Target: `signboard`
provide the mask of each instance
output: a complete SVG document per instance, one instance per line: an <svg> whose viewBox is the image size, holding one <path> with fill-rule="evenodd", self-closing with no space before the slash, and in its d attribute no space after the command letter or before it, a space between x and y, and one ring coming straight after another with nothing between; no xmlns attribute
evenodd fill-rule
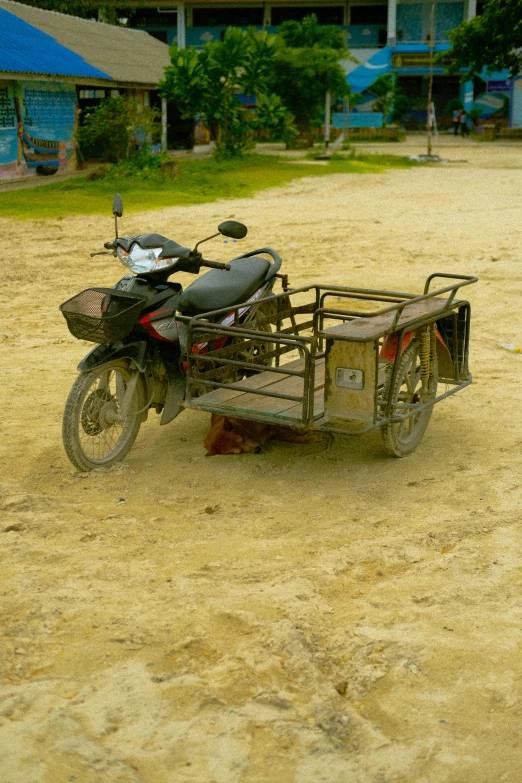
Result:
<svg viewBox="0 0 522 783"><path fill-rule="evenodd" d="M410 52L408 53L396 53L392 54L392 67L397 69L406 68L430 68L430 52Z"/></svg>
<svg viewBox="0 0 522 783"><path fill-rule="evenodd" d="M496 80L492 81L487 81L487 93L495 93L499 92L501 93L505 93L510 91L510 81L506 80Z"/></svg>
<svg viewBox="0 0 522 783"><path fill-rule="evenodd" d="M383 114L378 112L338 112L332 114L332 126L337 129L350 128L381 128L383 125Z"/></svg>

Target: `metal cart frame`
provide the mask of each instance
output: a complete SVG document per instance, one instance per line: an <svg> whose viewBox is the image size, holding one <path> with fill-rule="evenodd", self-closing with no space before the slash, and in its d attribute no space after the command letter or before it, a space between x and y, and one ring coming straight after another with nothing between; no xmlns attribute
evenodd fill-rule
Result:
<svg viewBox="0 0 522 783"><path fill-rule="evenodd" d="M427 278L422 294L318 284L290 290L285 276L279 275L283 282L283 292L256 301L252 329L240 322L251 302L190 317L178 316L188 330L186 362L187 386L184 407L305 430L321 430L348 435L355 435L407 419L469 385L473 380L468 366L470 311L469 301L455 299L458 290L477 281L475 276L435 273ZM392 399L382 399L385 376L389 388L393 388L400 359L409 335L420 335L423 330L430 330L439 355L439 380L451 387L427 401L401 405L400 413ZM386 303L378 310L341 309L332 305L331 299ZM341 415L332 415L328 405L336 395L340 395ZM348 356L353 365L349 368L334 366L340 357ZM438 289L429 291L436 278L451 282ZM296 351L299 359L283 364L281 358ZM382 353L396 346L392 361L383 360ZM362 399L364 415L354 412ZM366 368L357 370L357 361Z"/></svg>

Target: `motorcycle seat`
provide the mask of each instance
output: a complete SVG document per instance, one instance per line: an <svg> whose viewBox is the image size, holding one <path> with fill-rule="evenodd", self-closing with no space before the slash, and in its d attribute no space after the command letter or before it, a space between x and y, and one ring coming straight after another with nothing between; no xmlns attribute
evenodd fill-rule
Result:
<svg viewBox="0 0 522 783"><path fill-rule="evenodd" d="M230 271L222 270L212 270L200 277L184 290L178 302L178 311L185 315L194 315L235 305L243 302L261 286L271 265L266 259L254 256L246 258L239 258L229 262L231 267Z"/></svg>

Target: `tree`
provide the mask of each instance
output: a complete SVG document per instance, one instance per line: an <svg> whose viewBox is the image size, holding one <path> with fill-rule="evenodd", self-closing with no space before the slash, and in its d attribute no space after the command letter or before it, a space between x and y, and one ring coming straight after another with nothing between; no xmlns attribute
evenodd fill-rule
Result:
<svg viewBox="0 0 522 783"><path fill-rule="evenodd" d="M306 134L313 128L322 124L321 116L324 110L326 92L330 91L334 98L338 96L342 98L349 93L345 74L339 64L338 53L334 50L315 47L309 48L283 48L279 53L274 64L274 73L273 90L279 94L283 102L294 115L296 124L301 134Z"/></svg>
<svg viewBox="0 0 522 783"><path fill-rule="evenodd" d="M439 61L447 66L449 73L460 73L463 81L471 80L473 76L481 73L484 68L490 71L508 68L515 77L522 69L522 0L486 0L483 13L468 22L463 22L448 34L452 48L447 52L437 57Z"/></svg>
<svg viewBox="0 0 522 783"><path fill-rule="evenodd" d="M387 74L378 77L372 85L368 88L368 92L376 98L372 106L373 110L377 112L382 112L383 116L383 123L386 124L387 118L391 115L392 122L397 123L401 122L409 109L409 102L407 97L397 84L395 75Z"/></svg>
<svg viewBox="0 0 522 783"><path fill-rule="evenodd" d="M303 18L301 22L290 20L281 24L278 31L286 46L293 48L311 48L316 46L322 49L332 49L338 51L341 57L347 53L343 31L337 27L332 25L319 25L316 14L312 14Z"/></svg>
<svg viewBox="0 0 522 783"><path fill-rule="evenodd" d="M158 112L150 107L140 107L135 102L116 96L102 101L93 109L86 111L82 124L75 133L82 158L99 160L104 162L117 163L128 160L138 147L149 149L150 142L156 142L159 133Z"/></svg>
<svg viewBox="0 0 522 783"><path fill-rule="evenodd" d="M292 118L279 97L269 89L277 47L277 38L269 33L230 27L222 40L208 43L199 51L194 48L179 49L174 44L171 49L171 65L165 69L165 80L159 84L160 93L168 99L176 102L183 117L188 119L200 114L209 127L219 155L236 155L241 153L254 133L261 128L276 137L287 139L295 133L292 123ZM246 109L238 98L237 94L256 95L256 109Z"/></svg>
<svg viewBox="0 0 522 783"><path fill-rule="evenodd" d="M120 18L129 16L136 8L136 4L123 2L115 3L108 0L104 2L93 0L19 0L24 4L44 9L89 19L93 19L107 23L118 25Z"/></svg>
<svg viewBox="0 0 522 783"><path fill-rule="evenodd" d="M320 125L325 102L325 94L329 91L334 98L343 98L351 92L346 80L346 75L338 61L342 58L353 59L346 48L342 30L333 26L320 26L314 13L313 14L304 18L302 22L290 21L283 23L279 28L280 45L274 64L272 87L295 117L296 124L302 134L308 133L312 127Z"/></svg>

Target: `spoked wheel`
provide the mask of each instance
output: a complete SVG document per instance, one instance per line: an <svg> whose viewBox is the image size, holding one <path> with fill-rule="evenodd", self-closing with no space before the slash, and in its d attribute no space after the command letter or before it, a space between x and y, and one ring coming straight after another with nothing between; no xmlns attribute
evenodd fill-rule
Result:
<svg viewBox="0 0 522 783"><path fill-rule="evenodd" d="M431 401L436 397L438 374L436 351L432 357L430 375L423 383L421 375L420 341L415 338L405 350L398 363L396 376L392 388L392 365L388 369L388 374L383 388L382 397L383 407L391 400L391 416L408 414L414 405ZM399 422L386 424L380 429L385 450L392 456L402 457L413 451L419 444L427 428L434 406L430 406Z"/></svg>
<svg viewBox="0 0 522 783"><path fill-rule="evenodd" d="M141 382L138 371L131 371L125 363L113 362L78 377L73 385L67 401L64 413L62 431L65 450L70 460L75 467L83 471L91 470L97 467L107 467L123 459L131 448L137 436L141 422L139 413L143 396ZM122 419L121 411L125 402L126 414Z"/></svg>
<svg viewBox="0 0 522 783"><path fill-rule="evenodd" d="M234 360L271 367L274 358L270 354L275 346L271 341L262 339L262 333L256 338L239 338L233 337L228 345L234 346L234 351L231 355ZM275 305L270 302L264 302L240 325L243 328L266 334L268 338L272 331L271 322L264 320L275 312ZM246 367L242 368L230 365L222 367L220 381L230 383L235 383L242 379L256 374L257 370L250 370Z"/></svg>

